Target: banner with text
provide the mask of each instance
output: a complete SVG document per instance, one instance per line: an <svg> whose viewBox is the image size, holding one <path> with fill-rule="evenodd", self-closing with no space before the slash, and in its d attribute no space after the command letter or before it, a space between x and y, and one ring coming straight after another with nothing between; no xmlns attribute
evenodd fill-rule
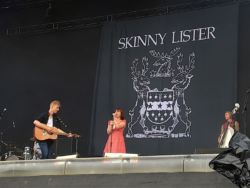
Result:
<svg viewBox="0 0 250 188"><path fill-rule="evenodd" d="M124 134L128 153L137 153L145 155L192 153L201 148L217 148L217 139L224 116L224 111L230 110L236 98L237 71L237 52L238 4L233 4L222 7L216 7L176 14L152 17L134 20L107 23L103 27L100 46L92 122L92 154L101 155L107 138L107 122L112 116L112 111L118 107L123 108L126 114L127 126Z"/></svg>

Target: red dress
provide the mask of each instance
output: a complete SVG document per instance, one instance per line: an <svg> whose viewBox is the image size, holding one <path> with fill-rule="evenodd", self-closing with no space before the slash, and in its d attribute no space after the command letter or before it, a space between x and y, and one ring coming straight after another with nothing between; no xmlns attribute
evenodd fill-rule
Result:
<svg viewBox="0 0 250 188"><path fill-rule="evenodd" d="M124 131L125 127L121 128L116 128L112 130L112 133L110 133L104 149L104 154L107 153L126 153L126 150L124 138Z"/></svg>

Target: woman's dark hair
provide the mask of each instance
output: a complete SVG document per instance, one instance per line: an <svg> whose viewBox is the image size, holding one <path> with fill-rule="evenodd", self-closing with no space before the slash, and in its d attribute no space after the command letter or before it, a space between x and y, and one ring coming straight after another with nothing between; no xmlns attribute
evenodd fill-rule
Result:
<svg viewBox="0 0 250 188"><path fill-rule="evenodd" d="M116 108L116 111L119 111L121 114L120 119L123 120L125 119L124 112L124 110L120 108Z"/></svg>

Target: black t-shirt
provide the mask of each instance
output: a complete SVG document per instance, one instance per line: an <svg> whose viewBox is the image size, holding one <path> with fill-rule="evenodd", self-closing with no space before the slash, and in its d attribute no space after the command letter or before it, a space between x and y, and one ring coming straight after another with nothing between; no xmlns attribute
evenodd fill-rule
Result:
<svg viewBox="0 0 250 188"><path fill-rule="evenodd" d="M35 119L42 123L45 124L47 124L49 116L49 113L47 112L40 114L40 116L38 116L38 118ZM56 114L53 114L53 126L59 128L61 128L61 124L59 120L60 119L58 119Z"/></svg>

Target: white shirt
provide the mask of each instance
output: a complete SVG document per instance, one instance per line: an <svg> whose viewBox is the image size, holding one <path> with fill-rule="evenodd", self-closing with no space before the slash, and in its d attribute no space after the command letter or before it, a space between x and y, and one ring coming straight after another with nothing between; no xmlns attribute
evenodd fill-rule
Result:
<svg viewBox="0 0 250 188"><path fill-rule="evenodd" d="M53 127L53 117L51 116L49 116L47 124L47 126L52 127Z"/></svg>

